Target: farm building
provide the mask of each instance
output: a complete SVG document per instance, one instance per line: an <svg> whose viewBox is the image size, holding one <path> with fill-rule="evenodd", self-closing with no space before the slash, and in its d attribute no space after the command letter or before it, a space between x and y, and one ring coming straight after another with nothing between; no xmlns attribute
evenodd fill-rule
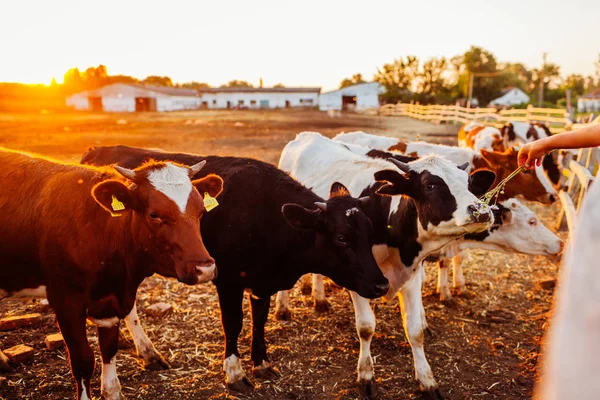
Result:
<svg viewBox="0 0 600 400"><path fill-rule="evenodd" d="M492 106L501 106L508 107L519 104L528 103L530 102L530 98L525 92L518 88L513 87L509 87L504 89L501 96L491 101L490 104Z"/></svg>
<svg viewBox="0 0 600 400"><path fill-rule="evenodd" d="M324 93L319 97L319 108L321 111L336 110L362 110L370 108L375 108L379 107L379 95L384 92L383 86L376 82L365 83L349 86L341 89Z"/></svg>
<svg viewBox="0 0 600 400"><path fill-rule="evenodd" d="M579 112L600 112L600 88L599 88L578 98L578 103L577 107Z"/></svg>
<svg viewBox="0 0 600 400"><path fill-rule="evenodd" d="M66 105L78 110L117 112L156 111L172 111L198 109L200 105L200 96L196 90L179 88L156 86L148 86L140 84L126 83L115 83L96 89L74 94L68 97L66 101Z"/></svg>
<svg viewBox="0 0 600 400"><path fill-rule="evenodd" d="M225 88L206 88L199 91L201 98L201 108L208 109L231 109L236 108L247 109L270 108L312 107L317 105L321 88L315 87L301 87L295 88L291 87L267 88L251 88L227 87Z"/></svg>

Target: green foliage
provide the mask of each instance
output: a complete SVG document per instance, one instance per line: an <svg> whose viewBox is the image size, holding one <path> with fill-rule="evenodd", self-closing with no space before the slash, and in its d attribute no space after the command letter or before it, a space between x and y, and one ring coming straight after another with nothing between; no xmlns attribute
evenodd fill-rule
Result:
<svg viewBox="0 0 600 400"><path fill-rule="evenodd" d="M350 78L346 78L341 82L339 87L340 89L346 87L358 84L365 83L367 82L363 79L363 78L362 74L358 73L354 75Z"/></svg>
<svg viewBox="0 0 600 400"><path fill-rule="evenodd" d="M285 88L284 84L280 83L275 84L273 87L276 88Z"/></svg>
<svg viewBox="0 0 600 400"><path fill-rule="evenodd" d="M187 82L180 85L180 87L190 89L201 89L210 88L210 85L206 83L202 82L192 81L191 82Z"/></svg>
<svg viewBox="0 0 600 400"><path fill-rule="evenodd" d="M158 86L173 86L172 80L169 77L165 76L156 76L152 75L154 76L149 76L145 78L142 82L144 84Z"/></svg>
<svg viewBox="0 0 600 400"><path fill-rule="evenodd" d="M225 84L220 87L229 87L248 88L252 88L253 86L252 84L246 81L240 80L232 80Z"/></svg>
<svg viewBox="0 0 600 400"><path fill-rule="evenodd" d="M399 101L409 101L412 97L412 93L410 92L411 86L418 73L419 63L419 59L415 56L408 56L406 57L397 59L388 64L384 64L382 68L378 70L373 79L385 87L385 93L381 96L385 103L395 103Z"/></svg>

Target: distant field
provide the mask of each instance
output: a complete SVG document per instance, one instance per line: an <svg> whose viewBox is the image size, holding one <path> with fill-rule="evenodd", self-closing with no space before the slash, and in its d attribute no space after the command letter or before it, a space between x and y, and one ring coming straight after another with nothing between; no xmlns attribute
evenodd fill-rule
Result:
<svg viewBox="0 0 600 400"><path fill-rule="evenodd" d="M142 371L131 347L120 350L118 357L118 369L124 395L131 399L169 400L246 398L299 400L304 399L358 399L354 384L359 345L354 324L354 314L347 294L331 282L325 286L333 308L329 314L316 314L310 306L311 300L295 288L291 295L293 322L278 322L271 314L266 329L266 340L270 347L270 358L284 376L276 382L261 382L251 378L258 386L252 397L228 395L225 388L222 368L223 340L215 288L211 285L189 287L171 280L155 277L145 280L138 294L141 321L157 348L174 367L166 371ZM424 303L432 336L425 336L426 354L446 399L530 399L536 372L536 363L552 295L534 283L543 277L556 275L557 264L545 258L472 251L466 256L464 264L469 292L450 306L441 305L435 292L434 266L428 267L429 280L424 286ZM276 164L283 146L300 131L317 131L329 136L345 131L359 130L414 140L417 134L424 140L451 144L456 143L457 125L436 125L405 118L346 115L338 119L315 111L211 111L135 114L0 114L0 146L39 153L76 162L90 146L122 144L196 153L253 157ZM0 333L0 349L24 343L37 350L33 362L7 375L8 385L0 388L0 399L73 399L74 387L64 349L52 352L45 349L44 336L58 331L53 313L41 311L44 315L43 327ZM377 327L372 346L380 399L419 399L410 348L404 336L398 302L394 300L388 303L374 301ZM41 307L34 300L0 300L0 317L32 311L39 312ZM240 348L246 372L251 375L249 317L246 313L245 327L240 338ZM174 305L174 313L160 320L144 314L147 306L160 301ZM546 207L532 206L547 225L552 221L559 206ZM93 383L93 396L100 396L99 357ZM90 327L88 334L98 357L95 329Z"/></svg>

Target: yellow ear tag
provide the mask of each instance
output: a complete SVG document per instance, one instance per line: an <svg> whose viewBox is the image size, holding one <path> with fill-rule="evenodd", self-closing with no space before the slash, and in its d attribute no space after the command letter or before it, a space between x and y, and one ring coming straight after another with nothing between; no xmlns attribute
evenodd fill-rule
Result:
<svg viewBox="0 0 600 400"><path fill-rule="evenodd" d="M125 209L125 208L124 204L117 199L114 195L112 195L112 199L111 206L114 211L120 211Z"/></svg>
<svg viewBox="0 0 600 400"><path fill-rule="evenodd" d="M205 192L203 202L204 202L204 206L207 212L208 212L215 208L219 205L218 201L214 197L210 196L207 192Z"/></svg>

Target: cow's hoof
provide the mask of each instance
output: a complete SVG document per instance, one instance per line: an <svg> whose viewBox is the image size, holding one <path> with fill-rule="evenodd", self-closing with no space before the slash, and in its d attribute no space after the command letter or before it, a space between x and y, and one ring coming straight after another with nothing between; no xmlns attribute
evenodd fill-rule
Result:
<svg viewBox="0 0 600 400"><path fill-rule="evenodd" d="M357 382L358 389L361 396L361 397L366 398L372 398L376 396L377 392L377 391L374 380L359 379Z"/></svg>
<svg viewBox="0 0 600 400"><path fill-rule="evenodd" d="M157 352L148 358L144 358L144 368L147 370L151 370L153 371L170 369L171 365Z"/></svg>
<svg viewBox="0 0 600 400"><path fill-rule="evenodd" d="M282 321L289 321L292 319L291 312L288 310L278 310L275 315L276 319Z"/></svg>
<svg viewBox="0 0 600 400"><path fill-rule="evenodd" d="M102 398L105 400L127 400L127 398L119 391L117 392L109 394L103 393L102 394Z"/></svg>
<svg viewBox="0 0 600 400"><path fill-rule="evenodd" d="M427 399L434 400L444 400L444 398L438 388L433 388L429 390L421 390L424 395Z"/></svg>
<svg viewBox="0 0 600 400"><path fill-rule="evenodd" d="M308 286L301 286L301 293L306 296L310 295L312 291L311 287L307 285Z"/></svg>
<svg viewBox="0 0 600 400"><path fill-rule="evenodd" d="M314 308L317 313L326 313L330 311L330 305L328 301L326 300L321 300L319 301L315 301Z"/></svg>
<svg viewBox="0 0 600 400"><path fill-rule="evenodd" d="M250 392L254 389L254 385L244 376L239 380L235 382L231 383L227 383L227 386L229 390L234 391L240 393L246 393Z"/></svg>
<svg viewBox="0 0 600 400"><path fill-rule="evenodd" d="M281 373L276 369L272 367L264 367L260 366L262 367L255 367L253 370L253 375L257 378L263 380L272 380L277 379L281 377Z"/></svg>

